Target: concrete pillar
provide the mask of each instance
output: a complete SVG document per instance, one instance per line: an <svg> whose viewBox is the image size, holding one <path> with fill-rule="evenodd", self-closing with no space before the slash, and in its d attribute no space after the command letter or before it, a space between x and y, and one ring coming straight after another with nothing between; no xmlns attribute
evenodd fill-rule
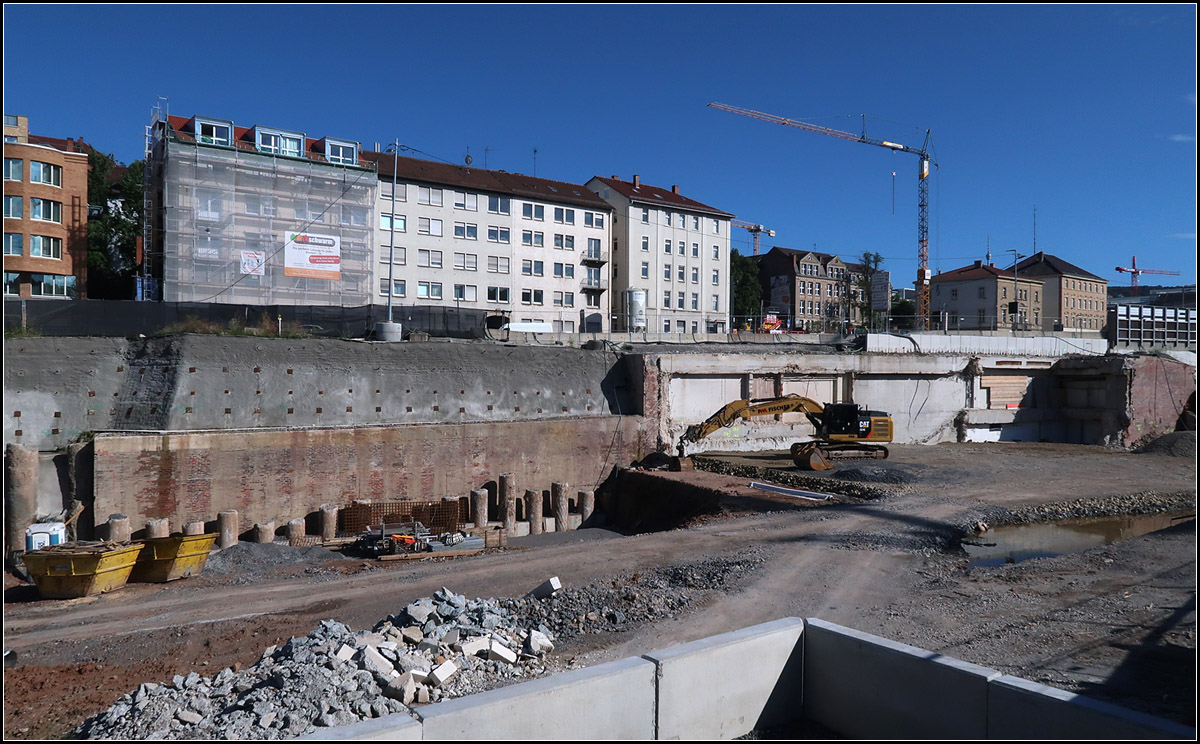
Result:
<svg viewBox="0 0 1200 744"><path fill-rule="evenodd" d="M529 517L530 529L530 535L535 535L542 534L544 530L543 513L543 497L541 491L537 491L530 489L525 492L526 513Z"/></svg>
<svg viewBox="0 0 1200 744"><path fill-rule="evenodd" d="M94 447L91 441L84 443L74 443L67 446L69 475L70 498L83 504L85 508L72 525L68 525L68 540L85 540L95 539L95 525L93 509L94 501Z"/></svg>
<svg viewBox="0 0 1200 744"><path fill-rule="evenodd" d="M4 548L6 557L17 551L25 551L25 530L37 517L38 463L38 454L36 450L17 444L8 444L5 453L6 467L4 512L5 528L5 544Z"/></svg>
<svg viewBox="0 0 1200 744"><path fill-rule="evenodd" d="M131 538L132 532L129 518L123 514L111 514L107 521L107 540L114 542L122 543L129 542Z"/></svg>
<svg viewBox="0 0 1200 744"><path fill-rule="evenodd" d="M156 518L147 520L145 528L147 539L170 537L170 523L168 518Z"/></svg>
<svg viewBox="0 0 1200 744"><path fill-rule="evenodd" d="M254 526L254 541L261 544L274 542L275 532L275 525L274 521L269 521L264 523L256 523Z"/></svg>
<svg viewBox="0 0 1200 744"><path fill-rule="evenodd" d="M186 536L196 536L205 534L205 522L201 521L192 521L185 524L183 530L183 534Z"/></svg>
<svg viewBox="0 0 1200 744"><path fill-rule="evenodd" d="M470 491L470 507L471 519L476 528L482 529L487 527L488 497L487 491L483 489L474 489Z"/></svg>
<svg viewBox="0 0 1200 744"><path fill-rule="evenodd" d="M287 525L287 536L290 543L306 536L306 531L305 520L302 518L297 518L289 521Z"/></svg>
<svg viewBox="0 0 1200 744"><path fill-rule="evenodd" d="M514 474L501 474L499 481L499 500L501 512L501 519L505 533L510 536L515 535L516 512L516 483Z"/></svg>
<svg viewBox="0 0 1200 744"><path fill-rule="evenodd" d="M235 510L219 511L218 518L218 548L225 548L231 547L237 544L240 532L239 525L239 513Z"/></svg>
<svg viewBox="0 0 1200 744"><path fill-rule="evenodd" d="M578 493L578 505L581 516L584 523L590 517L594 510L595 500L595 494L594 490L580 490Z"/></svg>
<svg viewBox="0 0 1200 744"><path fill-rule="evenodd" d="M551 492L552 494L552 506L556 532L567 531L569 528L569 518L568 483L556 482L552 484Z"/></svg>
<svg viewBox="0 0 1200 744"><path fill-rule="evenodd" d="M321 527L321 536L324 541L330 541L336 538L337 532L337 525L338 507L333 504L323 504L320 509Z"/></svg>

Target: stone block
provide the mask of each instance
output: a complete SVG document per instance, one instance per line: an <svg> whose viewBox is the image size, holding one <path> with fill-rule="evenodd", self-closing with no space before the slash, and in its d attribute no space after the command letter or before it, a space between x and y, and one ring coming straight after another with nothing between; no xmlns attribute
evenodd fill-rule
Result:
<svg viewBox="0 0 1200 744"><path fill-rule="evenodd" d="M489 651L491 641L487 638L473 638L460 644L459 647L462 653L468 656L479 655Z"/></svg>
<svg viewBox="0 0 1200 744"><path fill-rule="evenodd" d="M447 660L432 671L428 678L428 682L434 686L441 686L453 676L458 671L458 667L453 661Z"/></svg>
<svg viewBox="0 0 1200 744"><path fill-rule="evenodd" d="M359 658L360 662L360 667L368 671L387 677L394 671L394 666L389 662L371 646L367 646L360 650Z"/></svg>
<svg viewBox="0 0 1200 744"><path fill-rule="evenodd" d="M488 650L488 659L494 661L501 661L507 664L512 664L516 662L517 658L517 654L512 650L497 640L493 639Z"/></svg>
<svg viewBox="0 0 1200 744"><path fill-rule="evenodd" d="M536 599L543 599L553 596L562 589L561 580L556 576L551 578L533 590L530 594Z"/></svg>
<svg viewBox="0 0 1200 744"><path fill-rule="evenodd" d="M355 648L346 644L342 644L336 652L335 657L340 660L344 661L352 659L356 652Z"/></svg>

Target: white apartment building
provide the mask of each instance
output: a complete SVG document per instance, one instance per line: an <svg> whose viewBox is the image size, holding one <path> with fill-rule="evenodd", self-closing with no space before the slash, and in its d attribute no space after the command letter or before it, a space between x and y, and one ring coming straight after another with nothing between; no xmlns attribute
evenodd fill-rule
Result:
<svg viewBox="0 0 1200 744"><path fill-rule="evenodd" d="M607 272L612 231L612 207L583 186L511 173L369 152L363 157L377 164L379 181L376 209L373 304L387 304L390 291L393 304L442 305L460 309L483 310L515 322L548 322L555 332L607 332L610 287Z"/></svg>
<svg viewBox="0 0 1200 744"><path fill-rule="evenodd" d="M614 209L611 298L614 330L631 330L637 327L642 306L646 330L674 333L728 333L731 295L729 269L731 214L700 203L681 195L678 186L666 189L645 184L635 175L632 181L594 176L586 185Z"/></svg>

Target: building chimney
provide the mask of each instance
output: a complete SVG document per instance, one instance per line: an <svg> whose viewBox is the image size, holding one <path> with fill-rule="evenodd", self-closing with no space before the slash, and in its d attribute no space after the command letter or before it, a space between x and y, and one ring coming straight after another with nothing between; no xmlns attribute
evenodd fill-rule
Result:
<svg viewBox="0 0 1200 744"><path fill-rule="evenodd" d="M980 260L975 260L974 263L974 268L978 268L982 267L982 261Z"/></svg>
<svg viewBox="0 0 1200 744"><path fill-rule="evenodd" d="M640 186L640 176L636 174L633 177L633 184L635 188L639 188Z"/></svg>
<svg viewBox="0 0 1200 744"><path fill-rule="evenodd" d="M679 193L679 186L677 185L673 185L672 188L672 193L676 195L680 194Z"/></svg>

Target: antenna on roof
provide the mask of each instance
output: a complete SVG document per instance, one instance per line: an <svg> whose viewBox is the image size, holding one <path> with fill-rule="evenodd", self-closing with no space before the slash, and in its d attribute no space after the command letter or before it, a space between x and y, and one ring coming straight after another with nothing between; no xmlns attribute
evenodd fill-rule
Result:
<svg viewBox="0 0 1200 744"><path fill-rule="evenodd" d="M469 148L468 146L466 155L464 159L465 164L469 166L474 162L469 152Z"/></svg>
<svg viewBox="0 0 1200 744"><path fill-rule="evenodd" d="M533 149L533 176L536 177L536 164L538 150L535 146Z"/></svg>
<svg viewBox="0 0 1200 744"><path fill-rule="evenodd" d="M485 145L485 169L488 169L488 155L492 149L493 148L487 147Z"/></svg>

